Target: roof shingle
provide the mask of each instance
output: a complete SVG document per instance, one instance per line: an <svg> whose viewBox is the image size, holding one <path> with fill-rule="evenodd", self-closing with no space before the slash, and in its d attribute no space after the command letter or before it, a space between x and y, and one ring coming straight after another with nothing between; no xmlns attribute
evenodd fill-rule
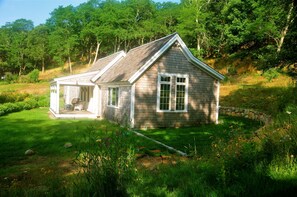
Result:
<svg viewBox="0 0 297 197"><path fill-rule="evenodd" d="M101 58L95 62L96 63L92 65L92 66L87 72L99 71L103 69L106 66L122 52L120 51L118 52L117 52L108 56Z"/></svg>
<svg viewBox="0 0 297 197"><path fill-rule="evenodd" d="M102 75L102 76L96 81L100 83L121 82L127 82L133 74L135 74L147 61L165 45L176 33L170 35L146 44L140 46L130 50L122 60L118 62Z"/></svg>

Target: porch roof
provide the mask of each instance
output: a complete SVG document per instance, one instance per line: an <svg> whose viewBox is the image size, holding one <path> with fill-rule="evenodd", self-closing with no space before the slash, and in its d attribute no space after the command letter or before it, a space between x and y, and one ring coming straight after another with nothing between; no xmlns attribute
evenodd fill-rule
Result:
<svg viewBox="0 0 297 197"><path fill-rule="evenodd" d="M92 72L88 72L86 73L73 75L64 77L56 78L51 82L54 83L58 83L62 85L70 85L93 86L95 85L90 79L94 77L98 72L99 71L94 71Z"/></svg>

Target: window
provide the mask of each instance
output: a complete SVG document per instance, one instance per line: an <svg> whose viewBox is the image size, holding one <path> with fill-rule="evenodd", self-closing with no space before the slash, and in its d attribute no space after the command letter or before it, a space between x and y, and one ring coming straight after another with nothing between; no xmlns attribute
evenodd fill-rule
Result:
<svg viewBox="0 0 297 197"><path fill-rule="evenodd" d="M188 77L187 75L173 74L159 74L158 79L158 88L157 107L157 111L171 111L175 112L182 111L187 111L187 89Z"/></svg>
<svg viewBox="0 0 297 197"><path fill-rule="evenodd" d="M176 108L174 109L179 110L183 110L181 111L185 110L185 104L186 98L185 100L186 92L186 78L184 77L176 77Z"/></svg>
<svg viewBox="0 0 297 197"><path fill-rule="evenodd" d="M111 106L118 107L119 93L119 89L118 87L116 88L108 88L108 105Z"/></svg>
<svg viewBox="0 0 297 197"><path fill-rule="evenodd" d="M170 108L170 97L171 81L171 77L169 76L160 76L160 104L159 106L160 110L169 110Z"/></svg>

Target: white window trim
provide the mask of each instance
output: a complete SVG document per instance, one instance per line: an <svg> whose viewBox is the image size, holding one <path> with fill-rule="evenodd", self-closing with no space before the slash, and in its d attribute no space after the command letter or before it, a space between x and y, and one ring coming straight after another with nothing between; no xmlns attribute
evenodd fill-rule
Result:
<svg viewBox="0 0 297 197"><path fill-rule="evenodd" d="M118 109L120 105L120 88L117 86L111 86L107 88L107 106L109 107ZM117 104L119 105L116 106L108 103L113 103L111 102L110 102L110 98L111 100L109 89L113 89L114 88L118 88L118 103Z"/></svg>
<svg viewBox="0 0 297 197"><path fill-rule="evenodd" d="M175 104L174 102L175 106L174 104L175 110L175 112L187 112L188 110L188 75L176 74L175 77ZM176 110L176 104L177 100L176 102L177 89L177 85L185 85L185 95L184 106L185 106L184 110ZM185 78L185 83L180 83L180 82L178 83L176 79L178 78Z"/></svg>
<svg viewBox="0 0 297 197"><path fill-rule="evenodd" d="M167 73L159 73L158 75L157 94L157 112L171 112L171 98L172 90L171 92L172 86L172 75ZM169 110L161 110L160 107L160 95L161 87L160 89L161 85L161 76L170 77L170 82L166 83L167 82L162 82L162 84L168 84L170 85L169 102Z"/></svg>
<svg viewBox="0 0 297 197"><path fill-rule="evenodd" d="M177 113L184 112L188 112L188 84L189 78L188 74L169 73L158 73L157 93L157 102L156 111L159 112L168 112ZM185 82L186 87L185 88L185 109L183 110L176 110L176 87L177 83L175 81L175 86L174 89L175 93L174 98L174 110L172 107L172 81L173 79L176 80L177 77L184 78L186 78L186 82ZM169 106L169 110L161 110L160 107L160 92L161 76L170 77L170 83L167 84L171 84L170 85ZM162 82L162 84L166 84L166 83ZM185 83L180 83L180 84L184 84Z"/></svg>

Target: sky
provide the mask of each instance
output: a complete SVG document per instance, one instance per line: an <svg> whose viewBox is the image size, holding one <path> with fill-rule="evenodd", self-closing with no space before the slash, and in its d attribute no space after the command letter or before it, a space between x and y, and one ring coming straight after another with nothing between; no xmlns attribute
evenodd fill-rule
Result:
<svg viewBox="0 0 297 197"><path fill-rule="evenodd" d="M50 13L56 8L60 6L66 6L70 5L77 6L89 0L0 0L0 27L4 25L8 22L12 22L18 19L25 18L23 19L32 20L35 26L46 22L46 19L50 18ZM153 0L156 2L164 2L168 1L175 2L180 2L180 0Z"/></svg>

